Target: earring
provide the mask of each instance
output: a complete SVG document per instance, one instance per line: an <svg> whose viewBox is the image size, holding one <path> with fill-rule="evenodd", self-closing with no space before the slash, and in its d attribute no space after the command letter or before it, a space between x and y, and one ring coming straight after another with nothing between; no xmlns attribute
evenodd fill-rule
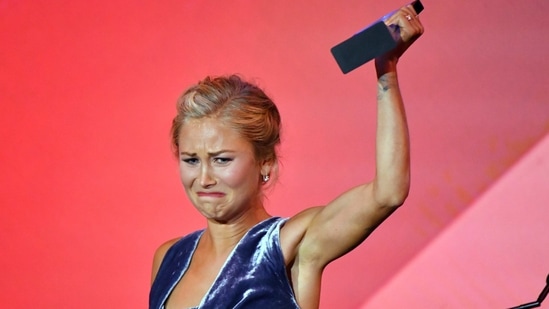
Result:
<svg viewBox="0 0 549 309"><path fill-rule="evenodd" d="M271 177L267 174L268 175L262 175L262 179L264 183L268 182L270 178Z"/></svg>

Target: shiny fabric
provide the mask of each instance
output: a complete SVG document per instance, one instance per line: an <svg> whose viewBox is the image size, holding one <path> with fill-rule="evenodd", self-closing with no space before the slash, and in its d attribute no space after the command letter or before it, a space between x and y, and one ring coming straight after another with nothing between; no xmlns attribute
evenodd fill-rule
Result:
<svg viewBox="0 0 549 309"><path fill-rule="evenodd" d="M280 244L279 236L280 228L286 220L278 217L273 217L265 220L252 227L239 242L230 254L215 280L197 308L202 309L209 309L240 308L244 309L259 308L299 309L288 278ZM200 230L186 236L181 239L170 248L163 260L151 289L149 299L149 309L163 309L167 299L188 268L193 254L204 231Z"/></svg>

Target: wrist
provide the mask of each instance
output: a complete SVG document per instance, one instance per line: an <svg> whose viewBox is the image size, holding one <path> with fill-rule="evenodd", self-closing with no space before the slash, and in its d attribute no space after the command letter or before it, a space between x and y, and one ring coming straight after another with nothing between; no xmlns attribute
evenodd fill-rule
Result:
<svg viewBox="0 0 549 309"><path fill-rule="evenodd" d="M375 61L375 65L377 76L378 78L388 73L397 71L397 66L398 58L391 59L383 58L376 58Z"/></svg>

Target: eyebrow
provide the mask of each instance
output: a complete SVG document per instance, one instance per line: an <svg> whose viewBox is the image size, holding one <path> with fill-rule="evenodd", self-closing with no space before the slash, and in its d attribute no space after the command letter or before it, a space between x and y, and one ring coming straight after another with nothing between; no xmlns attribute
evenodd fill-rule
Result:
<svg viewBox="0 0 549 309"><path fill-rule="evenodd" d="M221 150L219 151L214 152L210 152L209 151L208 156L213 157L217 156L223 153L233 153L236 151L228 150ZM195 157L198 155L195 153L191 153L184 151L180 152L181 155L185 155L191 157Z"/></svg>

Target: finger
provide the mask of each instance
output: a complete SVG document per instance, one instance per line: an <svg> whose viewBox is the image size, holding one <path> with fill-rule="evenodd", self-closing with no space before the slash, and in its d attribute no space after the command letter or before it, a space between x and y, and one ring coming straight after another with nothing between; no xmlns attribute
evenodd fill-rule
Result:
<svg viewBox="0 0 549 309"><path fill-rule="evenodd" d="M385 22L387 26L395 30L395 34L404 42L412 42L423 33L423 27L413 7L410 5L401 8L392 14Z"/></svg>
<svg viewBox="0 0 549 309"><path fill-rule="evenodd" d="M400 19L399 26L403 27L405 31L411 34L411 35L420 34L423 32L423 27L416 12L412 6L410 5L401 8L398 13L397 18L404 18L404 20Z"/></svg>
<svg viewBox="0 0 549 309"><path fill-rule="evenodd" d="M415 12L414 8L410 5L403 7L400 12L404 17L407 21L411 22L413 21L417 21L419 17L417 13Z"/></svg>
<svg viewBox="0 0 549 309"><path fill-rule="evenodd" d="M393 24L393 25L406 26L407 24L405 21L411 22L417 16L415 12L412 7L402 7L391 15L390 17L386 19L385 23L388 25Z"/></svg>
<svg viewBox="0 0 549 309"><path fill-rule="evenodd" d="M412 4L408 4L410 5L406 5L404 8L408 13L412 15L417 17L418 15L418 14L415 10Z"/></svg>

